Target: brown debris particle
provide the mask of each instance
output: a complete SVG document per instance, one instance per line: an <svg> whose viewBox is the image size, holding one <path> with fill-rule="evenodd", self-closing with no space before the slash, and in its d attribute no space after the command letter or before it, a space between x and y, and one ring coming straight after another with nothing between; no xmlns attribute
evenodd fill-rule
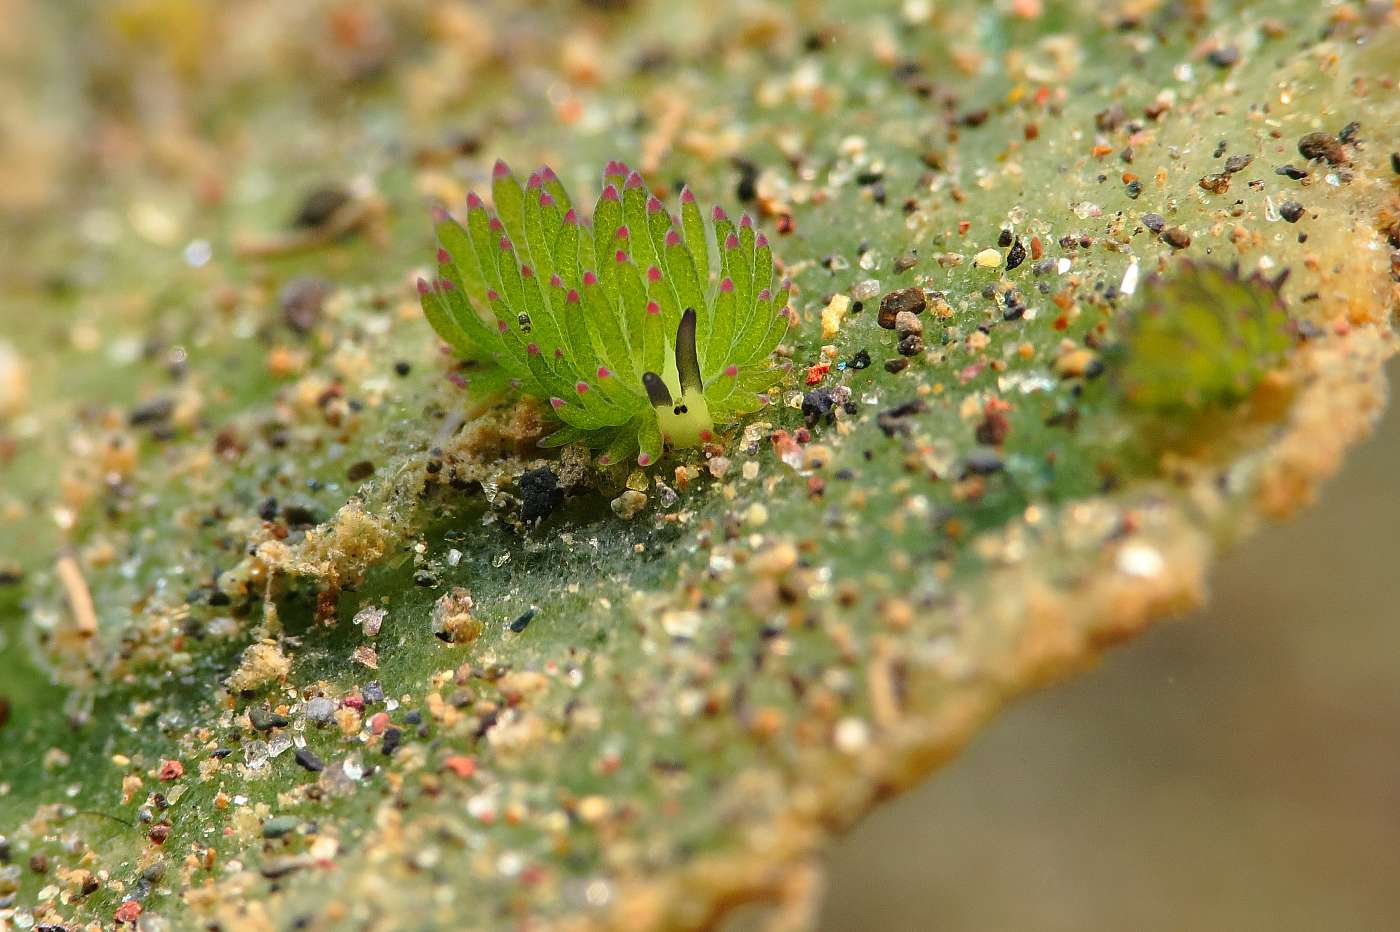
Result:
<svg viewBox="0 0 1400 932"><path fill-rule="evenodd" d="M291 661L282 651L277 642L271 639L266 639L250 645L243 653L239 666L228 679L228 685L234 692L255 689L266 684L284 679L291 669Z"/></svg>
<svg viewBox="0 0 1400 932"><path fill-rule="evenodd" d="M1324 132L1313 132L1305 135L1299 139L1298 150L1301 155L1309 160L1324 159L1330 164L1335 165L1345 164L1349 160L1342 142L1332 134Z"/></svg>
<svg viewBox="0 0 1400 932"><path fill-rule="evenodd" d="M437 600L431 613L431 629L434 636L448 643L459 644L469 643L479 637L483 626L481 621L472 615L473 599L469 590L462 587L454 587Z"/></svg>
<svg viewBox="0 0 1400 932"><path fill-rule="evenodd" d="M1190 234L1185 230L1178 226L1166 229L1162 234L1163 239L1174 249L1180 250L1190 246L1192 240Z"/></svg>
<svg viewBox="0 0 1400 932"><path fill-rule="evenodd" d="M922 314L926 307L926 300L921 288L913 287L887 293L882 299L879 309L877 322L880 327L890 330L895 329L899 313L906 312L915 315Z"/></svg>

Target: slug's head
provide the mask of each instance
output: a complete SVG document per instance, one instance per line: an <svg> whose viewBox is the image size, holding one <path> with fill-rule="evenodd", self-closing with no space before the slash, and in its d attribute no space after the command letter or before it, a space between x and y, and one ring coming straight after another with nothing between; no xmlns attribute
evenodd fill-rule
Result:
<svg viewBox="0 0 1400 932"><path fill-rule="evenodd" d="M709 439L713 430L713 421L704 395L696 343L697 314L691 307L684 312L678 326L674 347L674 358L668 358L665 375L647 371L642 377L648 398L657 416L663 438L677 448L694 447Z"/></svg>

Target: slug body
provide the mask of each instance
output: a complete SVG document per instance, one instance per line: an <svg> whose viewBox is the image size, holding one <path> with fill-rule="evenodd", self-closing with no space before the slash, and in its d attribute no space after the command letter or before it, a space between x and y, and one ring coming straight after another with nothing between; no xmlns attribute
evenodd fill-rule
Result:
<svg viewBox="0 0 1400 932"><path fill-rule="evenodd" d="M547 400L562 426L540 443L548 447L578 442L601 451L600 462L618 462L633 456L643 467L658 460L666 447L693 447L712 439L715 427L757 409L785 370L769 365L772 352L787 331L789 286L775 277L771 248L746 215L737 226L716 206L707 224L689 190L682 190L680 215L672 217L636 174L617 161L608 165L591 223L581 221L560 181L548 167L531 175L523 188L503 163L497 163L492 186L494 213L474 194L468 197L465 224L437 211L437 276L418 283L425 315L440 337L462 358L493 362L528 394Z"/></svg>

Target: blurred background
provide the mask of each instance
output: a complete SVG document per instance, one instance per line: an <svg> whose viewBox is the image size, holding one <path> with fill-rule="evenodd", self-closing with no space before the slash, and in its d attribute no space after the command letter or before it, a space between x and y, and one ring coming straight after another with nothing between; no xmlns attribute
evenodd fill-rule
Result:
<svg viewBox="0 0 1400 932"><path fill-rule="evenodd" d="M1400 524L1400 411L1392 405L1371 441L1356 450L1316 505L1285 525L1267 528L1222 560L1213 573L1210 606L1187 619L1163 623L1106 655L1097 669L1015 703L949 765L918 789L876 810L831 856L822 929L955 930L1364 930L1397 928L1400 918L1400 585L1395 543Z"/></svg>

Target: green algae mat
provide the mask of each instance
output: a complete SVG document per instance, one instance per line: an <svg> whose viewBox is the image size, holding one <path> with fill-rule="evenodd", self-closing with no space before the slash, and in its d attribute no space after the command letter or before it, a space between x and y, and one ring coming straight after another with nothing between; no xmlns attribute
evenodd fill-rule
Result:
<svg viewBox="0 0 1400 932"><path fill-rule="evenodd" d="M930 773L1015 694L1070 673L1153 620L1196 605L1218 548L1307 503L1384 404L1400 263L1400 15L1390 3L930 2L393 4L134 1L65 5L6 0L0 121L0 924L22 929L685 928L712 926L753 903L775 929L810 926L820 902L823 845L880 800ZM604 279L624 340L567 316L588 274ZM708 420L679 409L703 397L687 380L682 290L698 304ZM607 390L572 354L653 381L619 386L631 427L605 425ZM525 259L561 274L527 301ZM573 222L597 242L564 253L553 234ZM671 292L677 239L696 278Z"/></svg>

